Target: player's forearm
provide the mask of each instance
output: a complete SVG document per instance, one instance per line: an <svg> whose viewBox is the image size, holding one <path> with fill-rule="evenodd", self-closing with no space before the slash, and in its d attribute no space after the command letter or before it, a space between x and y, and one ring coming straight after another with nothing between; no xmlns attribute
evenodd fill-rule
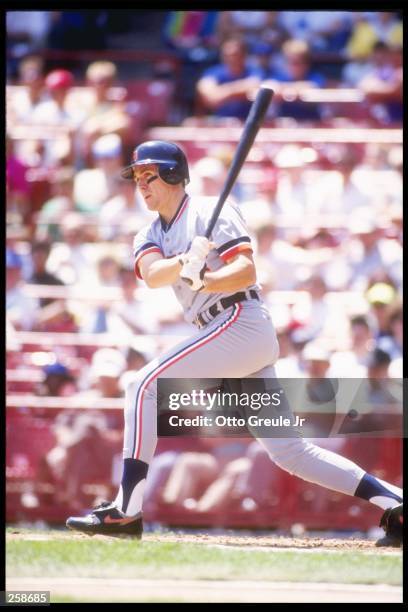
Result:
<svg viewBox="0 0 408 612"><path fill-rule="evenodd" d="M205 292L228 292L241 290L246 288L256 282L256 272L252 262L244 260L236 260L215 272L206 272L204 276L205 287L200 291Z"/></svg>
<svg viewBox="0 0 408 612"><path fill-rule="evenodd" d="M161 259L152 263L143 278L149 288L157 288L174 284L179 278L179 274L182 267L178 256L167 259Z"/></svg>

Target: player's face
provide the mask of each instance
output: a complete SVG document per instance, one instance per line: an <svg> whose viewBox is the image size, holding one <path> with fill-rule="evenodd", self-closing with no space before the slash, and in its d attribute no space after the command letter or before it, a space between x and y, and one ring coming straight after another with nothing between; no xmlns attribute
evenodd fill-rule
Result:
<svg viewBox="0 0 408 612"><path fill-rule="evenodd" d="M156 164L151 164L133 168L133 174L134 180L144 199L149 210L158 211L161 204L167 200L168 196L169 186L159 177L158 168Z"/></svg>

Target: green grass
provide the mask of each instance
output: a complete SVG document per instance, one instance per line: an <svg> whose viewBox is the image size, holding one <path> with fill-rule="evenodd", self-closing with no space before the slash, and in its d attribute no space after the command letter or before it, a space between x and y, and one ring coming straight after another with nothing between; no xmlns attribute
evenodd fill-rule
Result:
<svg viewBox="0 0 408 612"><path fill-rule="evenodd" d="M304 552L290 551L276 552L268 550L243 550L211 547L198 544L125 540L74 540L57 538L47 541L21 540L9 540L6 545L6 577L59 577L138 578L157 579L161 578L223 580L263 580L274 581L379 584L400 585L402 581L402 562L401 555L372 554L356 551L333 552L323 551Z"/></svg>

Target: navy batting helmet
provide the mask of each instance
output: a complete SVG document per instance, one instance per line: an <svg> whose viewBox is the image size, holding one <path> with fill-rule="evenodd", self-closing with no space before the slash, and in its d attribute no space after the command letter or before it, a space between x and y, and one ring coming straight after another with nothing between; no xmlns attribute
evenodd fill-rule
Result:
<svg viewBox="0 0 408 612"><path fill-rule="evenodd" d="M187 160L183 151L174 143L163 141L148 141L137 146L133 153L133 162L122 170L121 176L126 179L133 179L133 168L143 165L152 164L157 164L160 178L167 183L174 185L184 181L189 182L189 173Z"/></svg>

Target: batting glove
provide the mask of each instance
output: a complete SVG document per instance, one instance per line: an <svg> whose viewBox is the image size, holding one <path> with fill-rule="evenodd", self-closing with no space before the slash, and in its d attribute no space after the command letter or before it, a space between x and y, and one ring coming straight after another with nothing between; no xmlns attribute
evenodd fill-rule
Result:
<svg viewBox="0 0 408 612"><path fill-rule="evenodd" d="M208 239L203 236L196 236L193 240L190 247L189 251L186 253L187 259L194 258L205 259L213 246Z"/></svg>
<svg viewBox="0 0 408 612"><path fill-rule="evenodd" d="M180 273L180 278L189 285L192 291L198 291L204 287L203 279L206 267L205 259L196 257L190 257L183 266Z"/></svg>

